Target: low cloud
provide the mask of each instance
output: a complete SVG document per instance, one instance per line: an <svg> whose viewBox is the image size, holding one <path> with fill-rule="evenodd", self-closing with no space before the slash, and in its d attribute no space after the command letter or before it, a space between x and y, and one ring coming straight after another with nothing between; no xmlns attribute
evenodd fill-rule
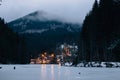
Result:
<svg viewBox="0 0 120 80"><path fill-rule="evenodd" d="M23 0L25 1L19 0L5 0L2 3L1 7L0 5L0 17L6 18L4 19L8 22L9 22L13 20L26 15L30 13L38 10L42 10L48 13L53 14L56 16L58 16L62 18L66 21L70 22L81 23L83 20L85 16L90 10L92 7L92 3L93 5L94 0Z"/></svg>

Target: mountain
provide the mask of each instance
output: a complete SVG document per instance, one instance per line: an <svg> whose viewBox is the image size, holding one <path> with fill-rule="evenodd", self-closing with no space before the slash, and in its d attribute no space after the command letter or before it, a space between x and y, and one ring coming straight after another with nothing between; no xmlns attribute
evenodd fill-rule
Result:
<svg viewBox="0 0 120 80"><path fill-rule="evenodd" d="M81 28L80 24L75 24L64 22L59 18L58 17L54 17L54 16L43 11L37 11L32 13L31 13L25 16L13 21L7 24L11 27L9 28L11 28L20 35L24 36L26 44L27 50L30 53L38 53L44 51L54 51L55 48L57 44L66 43L70 43L68 44L76 43L77 45L79 37L79 33Z"/></svg>

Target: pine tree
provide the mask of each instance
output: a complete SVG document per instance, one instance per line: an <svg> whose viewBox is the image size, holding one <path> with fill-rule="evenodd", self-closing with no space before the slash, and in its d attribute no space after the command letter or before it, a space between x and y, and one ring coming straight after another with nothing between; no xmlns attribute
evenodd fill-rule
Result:
<svg viewBox="0 0 120 80"><path fill-rule="evenodd" d="M26 48L25 47L24 38L23 38L19 36L18 35L18 34L13 32L8 26L5 22L3 18L2 20L0 17L0 63L5 63L3 64L10 63L26 63L26 54L25 50ZM19 45L23 45L21 46L19 48ZM21 53L17 52L20 51L21 51ZM22 56L19 56L20 55Z"/></svg>
<svg viewBox="0 0 120 80"><path fill-rule="evenodd" d="M114 42L119 41L120 37L120 26L119 28L120 24L120 2L119 0L113 1L115 0L100 0L99 5L97 1L98 0L94 0L96 1L94 2L92 10L87 15L84 20L82 29L80 37L81 41L80 39L80 49L79 51L81 55L80 58L82 58L83 62L84 60L87 61L114 61L115 59L114 57L117 53L116 54L112 53L118 50L118 47L117 47L113 49L109 50L108 47L109 46L113 44L113 43L119 46L119 43L116 44L116 43Z"/></svg>

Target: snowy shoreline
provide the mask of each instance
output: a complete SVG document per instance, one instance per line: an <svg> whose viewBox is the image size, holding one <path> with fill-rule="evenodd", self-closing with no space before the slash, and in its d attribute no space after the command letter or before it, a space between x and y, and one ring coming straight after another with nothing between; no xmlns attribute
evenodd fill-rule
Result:
<svg viewBox="0 0 120 80"><path fill-rule="evenodd" d="M76 65L72 65L72 63L65 63L64 67L65 66L69 66L80 67L95 67L108 68L120 68L120 62L83 62L85 63L82 62Z"/></svg>
<svg viewBox="0 0 120 80"><path fill-rule="evenodd" d="M95 67L102 68L120 68L120 62L100 62L102 63L96 62L86 62L82 63L84 62L79 63L76 65L72 65L72 63L69 63L67 62L63 65L59 64L0 64L0 68L1 70L3 66L10 66L8 65L15 66L32 66L33 65L33 66L37 65L35 66L40 65L57 65L65 67L83 67L88 68L86 67L90 68L88 67L97 68Z"/></svg>

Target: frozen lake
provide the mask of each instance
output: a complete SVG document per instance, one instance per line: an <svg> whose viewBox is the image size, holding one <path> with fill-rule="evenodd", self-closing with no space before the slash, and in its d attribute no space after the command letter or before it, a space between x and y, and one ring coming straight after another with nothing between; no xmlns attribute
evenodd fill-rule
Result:
<svg viewBox="0 0 120 80"><path fill-rule="evenodd" d="M0 80L120 80L120 68L91 68L75 67L65 67L57 65L5 65L0 65L1 68L2 66L2 69L0 69ZM14 66L17 68L14 71Z"/></svg>

